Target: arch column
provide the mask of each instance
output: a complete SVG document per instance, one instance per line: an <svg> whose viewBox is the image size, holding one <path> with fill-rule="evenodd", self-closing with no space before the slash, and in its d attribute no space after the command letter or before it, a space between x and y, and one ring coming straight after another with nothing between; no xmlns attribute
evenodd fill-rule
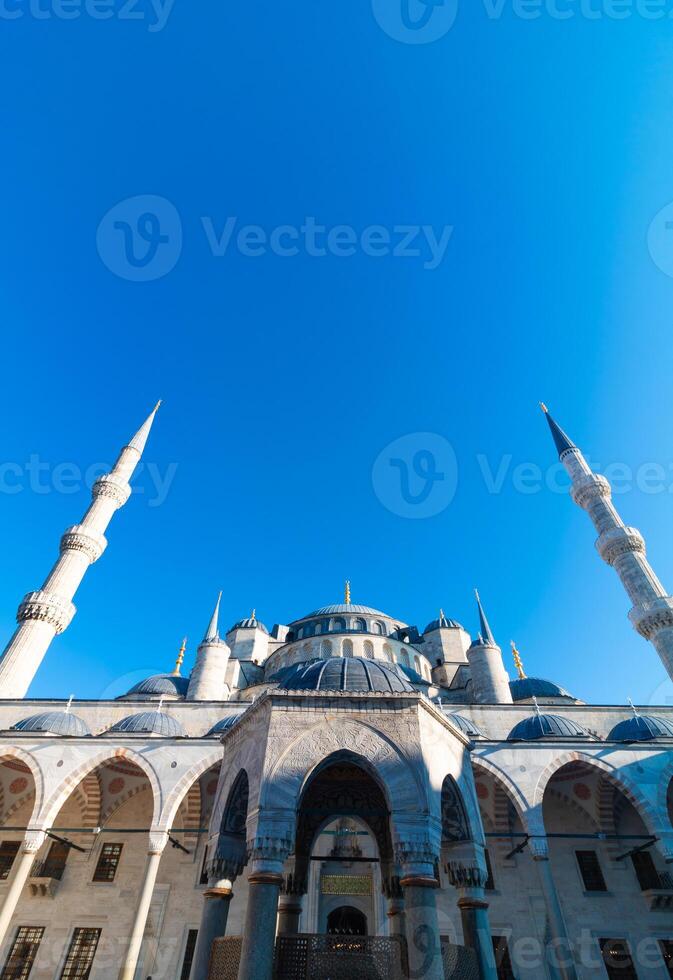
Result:
<svg viewBox="0 0 673 980"><path fill-rule="evenodd" d="M451 849L450 854L453 859L447 862L445 868L450 882L457 891L459 896L457 904L461 915L464 945L475 952L477 958L480 980L498 980L492 942L492 935L488 915L488 903L485 898L485 885L488 878L482 846L472 843L468 845L463 844ZM461 857L456 861L457 853L457 849Z"/></svg>
<svg viewBox="0 0 673 980"><path fill-rule="evenodd" d="M548 842L546 836L530 837L529 846L538 871L546 906L552 943L551 955L547 957L549 965L554 975L562 980L579 980L574 962L570 943L550 864Z"/></svg>
<svg viewBox="0 0 673 980"><path fill-rule="evenodd" d="M439 885L435 872L436 865L439 858L439 848L429 836L397 839L395 843L395 858L401 869L400 885L404 902L404 913L409 968L412 976L421 977L425 980L444 980L436 900L436 891Z"/></svg>
<svg viewBox="0 0 673 980"><path fill-rule="evenodd" d="M225 935L231 901L233 897L233 883L236 876L232 873L232 878L224 878L222 874L215 873L209 876L208 887L204 894L204 903L190 975L191 980L203 980L207 977L213 943L215 939Z"/></svg>
<svg viewBox="0 0 673 980"><path fill-rule="evenodd" d="M389 927L390 935L394 937L405 938L405 907L403 893L398 872L383 877L382 891L387 901L387 910L386 914L389 921Z"/></svg>
<svg viewBox="0 0 673 980"><path fill-rule="evenodd" d="M159 868L160 860L168 839L167 833L162 831L151 831L149 836L148 855L134 920L126 953L119 974L119 980L133 980L141 948L155 884Z"/></svg>
<svg viewBox="0 0 673 980"><path fill-rule="evenodd" d="M290 837L275 837L257 836L248 848L251 872L248 878L249 888L238 980L268 980L272 978L279 896L283 880L283 867L291 849Z"/></svg>
<svg viewBox="0 0 673 980"><path fill-rule="evenodd" d="M278 909L278 935L290 935L299 933L299 926L303 905L303 898L307 891L308 885L307 876L303 871L303 866L301 862L294 861L292 869L284 873Z"/></svg>
<svg viewBox="0 0 673 980"><path fill-rule="evenodd" d="M4 943L11 921L28 878L37 853L47 838L45 830L27 830L21 846L19 860L15 862L10 881L9 888L0 912L0 947Z"/></svg>

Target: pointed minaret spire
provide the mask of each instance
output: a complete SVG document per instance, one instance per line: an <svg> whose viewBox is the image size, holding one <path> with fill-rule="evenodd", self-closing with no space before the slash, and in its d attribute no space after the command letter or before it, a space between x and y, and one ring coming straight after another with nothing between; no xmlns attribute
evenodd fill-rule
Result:
<svg viewBox="0 0 673 980"><path fill-rule="evenodd" d="M546 417L560 459L565 452L577 448L567 435L556 422L551 415L547 407L544 403L540 402L540 406Z"/></svg>
<svg viewBox="0 0 673 980"><path fill-rule="evenodd" d="M142 455L156 414L161 404L161 400L159 400L140 428L129 442L128 447L136 450Z"/></svg>
<svg viewBox="0 0 673 980"><path fill-rule="evenodd" d="M481 602L478 590L476 588L474 592L477 603L480 623L480 635L485 644L493 646L497 646Z"/></svg>
<svg viewBox="0 0 673 980"><path fill-rule="evenodd" d="M220 640L219 631L219 613L222 591L220 591L218 595L214 610L210 620L208 628L204 636L203 643L216 642Z"/></svg>
<svg viewBox="0 0 673 980"><path fill-rule="evenodd" d="M644 539L637 529L625 525L611 498L611 488L607 479L601 475L594 473L581 451L573 444L551 418L543 405L563 465L571 480L571 497L576 504L588 513L598 535L595 545L601 558L616 571L632 603L629 618L638 633L653 644L669 675L673 680L673 597L669 596L647 559Z"/></svg>
<svg viewBox="0 0 673 980"><path fill-rule="evenodd" d="M88 567L101 556L107 545L105 533L114 513L126 503L131 494L130 480L139 461L149 433L157 406L131 441L123 447L111 472L98 478L92 488L92 501L81 522L66 529L61 539L59 556L41 589L27 594L20 605L17 614L18 626L0 659L0 699L14 699L24 697L54 637L68 627L76 611L72 601Z"/></svg>

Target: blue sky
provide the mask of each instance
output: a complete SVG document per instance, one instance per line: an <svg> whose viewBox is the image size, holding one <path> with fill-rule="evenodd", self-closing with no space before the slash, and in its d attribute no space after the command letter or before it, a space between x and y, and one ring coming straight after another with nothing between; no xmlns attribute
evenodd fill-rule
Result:
<svg viewBox="0 0 673 980"><path fill-rule="evenodd" d="M544 486L555 453L537 403L542 398L597 465L623 464L634 477L616 501L626 520L643 531L656 572L673 589L672 253L661 211L673 200L670 19L648 20L634 0L620 20L607 0L546 2L529 21L508 1L497 18L483 1L427 10L412 0L408 15L440 34L434 41L404 24L400 0L237 4L178 0L158 17L151 3L94 8L40 0L2 0L3 233L0 244L3 308L0 631L9 638L17 602L49 571L62 530L83 514L89 493L76 477L64 493L62 463L85 468L110 461L159 396L164 399L145 457L153 468L108 530L109 549L84 580L73 625L52 646L30 693L35 696L109 697L150 671L170 669L182 635L189 635L188 667L220 587L224 626L255 608L269 627L339 598L347 575L357 600L424 627L439 608L476 630L472 589L477 584L503 649L516 638L529 673L553 678L587 701L660 703L673 695L653 650L631 630L620 582L595 554L593 528L567 497ZM399 466L376 477L375 460L402 436L408 463L428 446L425 432L441 438L451 499L434 514L400 515ZM325 256L300 231L308 219L335 232ZM270 242L280 227L296 254L280 255ZM642 483L646 464L664 467L651 492ZM403 228L416 230L411 255L399 255ZM449 231L434 269L430 243ZM171 478L166 494L158 493L152 475ZM46 464L37 485L29 460ZM233 218L230 242L216 244Z"/></svg>

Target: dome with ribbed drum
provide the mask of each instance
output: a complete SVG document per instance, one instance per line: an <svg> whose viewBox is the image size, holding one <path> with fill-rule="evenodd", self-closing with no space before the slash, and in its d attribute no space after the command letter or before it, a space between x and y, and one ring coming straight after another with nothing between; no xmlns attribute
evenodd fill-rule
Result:
<svg viewBox="0 0 673 980"><path fill-rule="evenodd" d="M11 731L49 734L61 736L82 737L91 735L89 727L82 719L66 710L40 713L21 720L11 727Z"/></svg>
<svg viewBox="0 0 673 980"><path fill-rule="evenodd" d="M130 689L121 699L137 696L142 700L142 696L153 697L185 698L189 685L189 678L172 673L153 675L139 682Z"/></svg>
<svg viewBox="0 0 673 980"><path fill-rule="evenodd" d="M442 609L440 610L440 614L438 618L431 621L425 628L424 633L432 632L438 629L463 629L462 625L455 620L447 618Z"/></svg>
<svg viewBox="0 0 673 980"><path fill-rule="evenodd" d="M256 617L256 612L254 609L249 617L245 618L238 621L232 626L230 632L239 629L259 629L268 635L269 631L265 624Z"/></svg>
<svg viewBox="0 0 673 980"><path fill-rule="evenodd" d="M394 666L359 657L333 658L325 660L316 660L297 665L293 671L283 679L278 688L282 690L348 691L357 692L392 693L414 692L414 689L406 678Z"/></svg>
<svg viewBox="0 0 673 980"><path fill-rule="evenodd" d="M608 736L608 741L633 742L651 741L657 739L673 739L673 724L668 720L658 716L642 715L635 715L618 723L610 732Z"/></svg>
<svg viewBox="0 0 673 980"><path fill-rule="evenodd" d="M161 711L141 712L137 714L128 716L115 723L105 734L134 734L155 735L165 737L186 737L186 733L180 722Z"/></svg>
<svg viewBox="0 0 673 980"><path fill-rule="evenodd" d="M561 739L566 738L590 738L589 733L583 728L572 720L557 715L536 713L518 723L512 730L508 737L508 741L524 741L551 738Z"/></svg>

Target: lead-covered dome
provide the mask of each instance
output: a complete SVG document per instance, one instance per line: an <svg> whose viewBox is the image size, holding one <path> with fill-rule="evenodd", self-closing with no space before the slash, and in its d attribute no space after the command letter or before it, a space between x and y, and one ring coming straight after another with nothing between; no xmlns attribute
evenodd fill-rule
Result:
<svg viewBox="0 0 673 980"><path fill-rule="evenodd" d="M265 624L257 618L254 612L251 616L237 621L231 628L229 632L239 629L259 629L264 633L269 634L269 631Z"/></svg>
<svg viewBox="0 0 673 980"><path fill-rule="evenodd" d="M189 685L189 678L174 674L166 674L153 675L137 683L121 699L134 696L185 698Z"/></svg>
<svg viewBox="0 0 673 980"><path fill-rule="evenodd" d="M474 722L462 715L457 713L451 713L447 715L447 719L470 738L486 738L485 734Z"/></svg>
<svg viewBox="0 0 673 980"><path fill-rule="evenodd" d="M513 702L521 701L533 698L563 698L574 702L578 700L566 690L553 682L545 679L534 677L526 677L510 681L510 686Z"/></svg>
<svg viewBox="0 0 673 980"><path fill-rule="evenodd" d="M208 732L206 737L217 736L222 735L224 732L229 730L239 719L243 715L239 713L227 716L216 723Z"/></svg>
<svg viewBox="0 0 673 980"><path fill-rule="evenodd" d="M508 741L533 740L548 738L590 738L589 733L583 728L572 720L553 714L534 714L515 725L508 737Z"/></svg>
<svg viewBox="0 0 673 980"><path fill-rule="evenodd" d="M281 690L302 690L389 693L413 692L414 689L407 679L393 666L358 657L333 657L326 660L317 660L297 665L278 685Z"/></svg>
<svg viewBox="0 0 673 980"><path fill-rule="evenodd" d="M452 629L463 629L462 625L455 620L447 618L442 611L437 619L432 620L425 628L424 633L429 633L441 628Z"/></svg>
<svg viewBox="0 0 673 980"><path fill-rule="evenodd" d="M143 734L156 735L164 737L185 737L186 733L180 722L161 711L143 712L128 716L115 723L105 734Z"/></svg>
<svg viewBox="0 0 673 980"><path fill-rule="evenodd" d="M89 727L82 719L66 710L54 711L40 713L21 720L11 727L12 731L50 734L62 736L74 736L79 737L91 735Z"/></svg>
<svg viewBox="0 0 673 980"><path fill-rule="evenodd" d="M320 608L306 615L301 619L308 619L321 616L340 615L370 615L390 620L393 618L379 610L363 605L342 603L329 605Z"/></svg>
<svg viewBox="0 0 673 980"><path fill-rule="evenodd" d="M609 732L608 741L634 742L649 741L661 738L673 739L673 724L668 720L658 716L642 715L636 715L620 722Z"/></svg>

